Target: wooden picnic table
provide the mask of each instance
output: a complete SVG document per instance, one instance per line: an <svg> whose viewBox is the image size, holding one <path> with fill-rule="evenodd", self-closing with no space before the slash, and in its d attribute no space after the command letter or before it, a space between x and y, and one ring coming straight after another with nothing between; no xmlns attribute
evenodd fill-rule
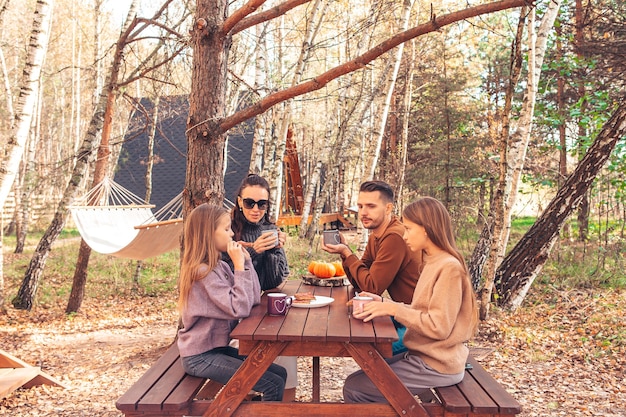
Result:
<svg viewBox="0 0 626 417"><path fill-rule="evenodd" d="M367 415L392 415L424 417L428 415L417 398L413 396L382 358L392 356L392 343L398 339L397 333L390 319L381 317L367 323L351 317L347 302L354 293L351 286L333 287L310 286L299 281L289 280L279 290L291 296L299 292L310 292L316 295L335 298L333 302L326 306L311 308L291 307L286 316L268 316L266 296L262 297L261 303L254 308L248 318L242 320L230 335L239 340L239 352L248 356L240 368L215 398L203 416L226 417L233 415L273 416L284 415L296 416ZM278 355L287 356L310 356L314 358L313 387L313 399L311 403L299 402L291 403L269 402L242 402L257 381ZM365 404L319 403L319 357L352 357L377 386L390 404Z"/></svg>

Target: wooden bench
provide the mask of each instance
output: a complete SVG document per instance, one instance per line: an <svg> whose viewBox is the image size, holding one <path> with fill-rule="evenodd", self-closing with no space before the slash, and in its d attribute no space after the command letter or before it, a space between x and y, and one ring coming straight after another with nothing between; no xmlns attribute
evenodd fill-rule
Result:
<svg viewBox="0 0 626 417"><path fill-rule="evenodd" d="M21 387L28 388L35 386L44 384L66 388L65 385L53 377L42 371L40 367L30 366L25 362L12 355L0 349L0 400L6 397L12 392Z"/></svg>
<svg viewBox="0 0 626 417"><path fill-rule="evenodd" d="M177 345L173 343L169 348L118 400L116 404L117 409L123 412L125 416L174 416L193 415L196 406L201 406L205 403L204 408L208 407L209 402L203 400L213 398L223 385L206 379L187 375L183 369Z"/></svg>
<svg viewBox="0 0 626 417"><path fill-rule="evenodd" d="M213 398L221 388L222 384L187 375L183 370L177 346L173 344L138 381L133 384L127 392L122 395L116 403L116 407L128 417L137 416L151 417L162 416L201 416L207 409ZM476 416L513 416L521 412L521 406L475 359L470 357L469 362L472 366L462 382L454 386L434 389L436 400L422 404L430 416L461 416L465 417ZM245 402L242 410L236 415L245 415ZM280 408L277 403L274 408ZM392 415L396 415L390 408Z"/></svg>
<svg viewBox="0 0 626 417"><path fill-rule="evenodd" d="M467 370L464 378L460 383L450 387L436 388L434 390L440 402L435 408L441 408L445 410L445 415L480 416L513 416L521 413L521 405L492 377L487 372L474 358L470 357L467 362L471 363L472 369ZM430 412L431 402L423 406ZM443 415L442 410L431 415Z"/></svg>

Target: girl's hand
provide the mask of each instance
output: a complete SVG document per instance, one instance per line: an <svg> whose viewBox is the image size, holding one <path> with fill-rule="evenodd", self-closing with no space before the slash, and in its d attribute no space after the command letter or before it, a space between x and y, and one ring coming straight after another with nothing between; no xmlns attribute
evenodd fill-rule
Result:
<svg viewBox="0 0 626 417"><path fill-rule="evenodd" d="M239 242L234 241L230 241L227 248L227 252L233 263L235 271L236 270L242 271L245 270L244 263L245 265L246 254L249 258L249 255Z"/></svg>
<svg viewBox="0 0 626 417"><path fill-rule="evenodd" d="M373 301L368 303L363 306L363 312L353 312L353 316L366 322L371 320L376 317L395 316L396 310L396 305L393 301L385 300L384 302L380 301ZM373 296L369 293L364 292L360 294L368 294L368 296ZM380 299L382 299L380 296L374 295Z"/></svg>

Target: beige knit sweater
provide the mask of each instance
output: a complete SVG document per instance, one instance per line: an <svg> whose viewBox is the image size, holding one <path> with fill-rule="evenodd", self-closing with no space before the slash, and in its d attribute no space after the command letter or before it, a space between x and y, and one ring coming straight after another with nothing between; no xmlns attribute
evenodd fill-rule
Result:
<svg viewBox="0 0 626 417"><path fill-rule="evenodd" d="M473 336L478 319L475 295L469 277L458 260L446 252L432 256L424 255L424 267L419 279L410 305L399 305L395 319L408 327L404 337L404 343L411 353L418 355L432 368L443 374L455 374L463 371L468 355L468 349L464 344Z"/></svg>

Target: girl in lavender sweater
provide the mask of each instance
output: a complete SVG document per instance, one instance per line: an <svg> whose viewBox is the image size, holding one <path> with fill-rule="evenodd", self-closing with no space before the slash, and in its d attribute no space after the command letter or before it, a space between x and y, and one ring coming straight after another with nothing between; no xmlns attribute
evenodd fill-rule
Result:
<svg viewBox="0 0 626 417"><path fill-rule="evenodd" d="M253 306L260 302L260 284L248 253L239 243L232 240L233 234L230 217L226 209L208 204L202 204L194 209L186 219L184 234L184 246L179 283L179 306L183 327L178 333L178 345L184 369L188 374L217 381L226 384L246 358L239 354L237 349L229 346L231 332L240 319L248 316ZM263 401L281 401L286 381L286 369L273 363L252 389L263 394ZM234 273L227 263L221 260L221 252L227 252L234 265Z"/></svg>

